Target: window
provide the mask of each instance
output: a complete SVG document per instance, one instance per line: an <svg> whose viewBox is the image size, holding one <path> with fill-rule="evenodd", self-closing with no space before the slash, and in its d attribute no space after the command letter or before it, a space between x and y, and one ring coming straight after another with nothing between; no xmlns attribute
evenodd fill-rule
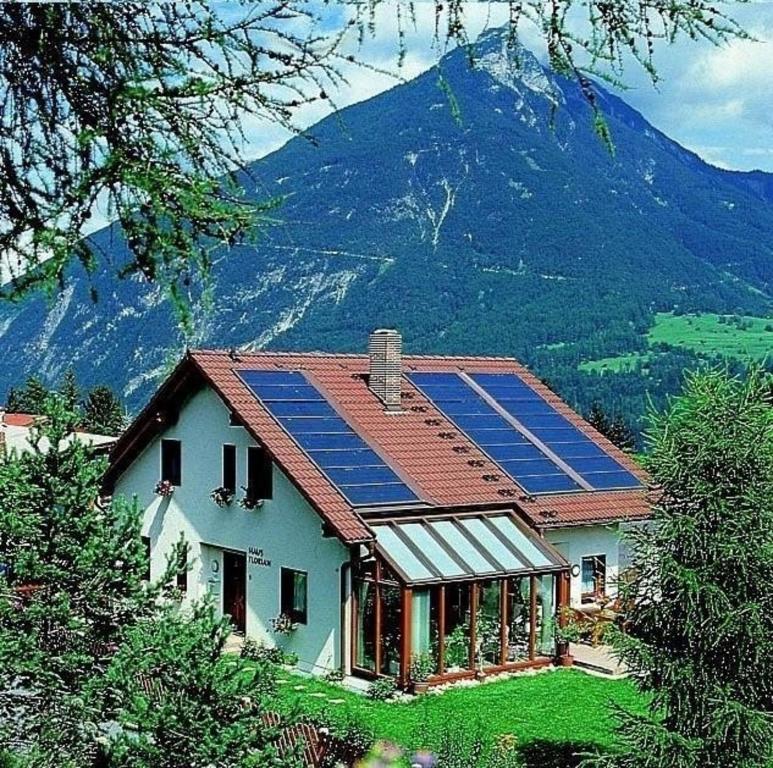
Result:
<svg viewBox="0 0 773 768"><path fill-rule="evenodd" d="M605 590L606 570L606 555L593 555L582 558L581 579L582 602L592 602L604 594Z"/></svg>
<svg viewBox="0 0 773 768"><path fill-rule="evenodd" d="M270 458L264 448L250 447L247 450L247 484L246 491L249 498L253 500L272 499L272 466Z"/></svg>
<svg viewBox="0 0 773 768"><path fill-rule="evenodd" d="M224 444L222 447L222 486L233 493L235 493L237 480L236 475L236 446L231 444Z"/></svg>
<svg viewBox="0 0 773 768"><path fill-rule="evenodd" d="M178 440L166 439L162 439L161 444L161 480L170 482L174 486L181 486L181 442Z"/></svg>
<svg viewBox="0 0 773 768"><path fill-rule="evenodd" d="M142 536L141 541L143 546L146 559L146 565L143 579L147 581L151 581L151 541L149 536Z"/></svg>
<svg viewBox="0 0 773 768"><path fill-rule="evenodd" d="M301 571L285 568L281 568L281 613L287 615L293 623L307 624L307 573Z"/></svg>

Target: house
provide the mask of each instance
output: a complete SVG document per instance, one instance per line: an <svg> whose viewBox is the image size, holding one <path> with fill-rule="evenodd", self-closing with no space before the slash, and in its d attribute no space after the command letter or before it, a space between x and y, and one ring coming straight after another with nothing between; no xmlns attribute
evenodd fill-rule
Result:
<svg viewBox="0 0 773 768"><path fill-rule="evenodd" d="M549 664L556 656L555 629L559 608L612 594L620 565L619 527L648 517L646 477L634 463L575 414L530 373L513 359L402 356L399 333L382 329L371 334L367 355L190 351L113 448L106 491L137 499L144 512L143 534L151 551L151 575L162 574L166 556L182 534L190 545L189 571L178 586L194 599L208 594L239 632L296 653L303 668L315 671L337 668L359 676L394 675L405 685L411 677L430 677L432 682L475 676L476 672Z"/></svg>
<svg viewBox="0 0 773 768"><path fill-rule="evenodd" d="M33 442L36 438L35 429L45 417L40 415L8 412L0 409L0 457L6 454L28 452L33 449ZM77 441L91 448L97 453L107 453L116 441L116 437L76 430L68 435L60 444L60 448L64 448L73 441ZM42 437L39 445L42 450L47 451L49 447L47 438Z"/></svg>

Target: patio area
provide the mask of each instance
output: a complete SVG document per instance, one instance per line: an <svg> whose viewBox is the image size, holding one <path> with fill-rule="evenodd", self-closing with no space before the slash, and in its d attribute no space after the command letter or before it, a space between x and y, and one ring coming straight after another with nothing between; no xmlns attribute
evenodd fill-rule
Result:
<svg viewBox="0 0 773 768"><path fill-rule="evenodd" d="M593 645L582 643L571 643L570 648L570 654L574 656L574 665L584 671L609 677L618 678L625 677L629 674L625 664L617 660L611 647L607 645Z"/></svg>

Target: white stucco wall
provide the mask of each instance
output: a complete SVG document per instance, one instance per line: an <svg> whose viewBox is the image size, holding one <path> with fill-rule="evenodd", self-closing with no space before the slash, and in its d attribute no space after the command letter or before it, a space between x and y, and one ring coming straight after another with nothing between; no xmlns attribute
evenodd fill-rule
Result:
<svg viewBox="0 0 773 768"><path fill-rule="evenodd" d="M545 533L545 538L561 552L571 565L581 566L583 557L602 554L606 555L606 593L612 597L617 591L617 580L619 572L619 560L620 546L618 524L602 526L589 526L549 529ZM581 573L577 576L572 575L570 591L572 605L577 606L581 605L581 581L582 577Z"/></svg>
<svg viewBox="0 0 773 768"><path fill-rule="evenodd" d="M244 428L229 426L229 411L214 392L204 388L183 406L177 423L152 442L116 483L115 494L130 498L135 496L144 512L143 534L151 538L151 577L159 577L165 566L165 557L182 532L191 548L187 595L193 600L210 592L222 612L222 550L227 549L247 554L247 589L246 634L267 645L278 644L299 656L299 666L313 671L338 667L341 663L341 567L349 558L347 549L336 539L321 536L321 519L281 471L273 467L273 498L257 509L244 510L235 502L221 509L210 498L210 492L222 483L222 445L227 442L237 446L237 489L246 485L246 448L256 444ZM277 636L271 630L270 620L280 613L280 573L282 566L308 572L308 622L289 636ZM170 499L159 499L153 491L160 474L160 440L166 438L181 440L182 482ZM238 489L236 499L244 494Z"/></svg>

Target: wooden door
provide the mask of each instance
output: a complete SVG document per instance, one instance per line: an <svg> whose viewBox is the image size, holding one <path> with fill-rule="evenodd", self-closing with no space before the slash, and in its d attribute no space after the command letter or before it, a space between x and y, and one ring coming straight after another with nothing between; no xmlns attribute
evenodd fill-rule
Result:
<svg viewBox="0 0 773 768"><path fill-rule="evenodd" d="M245 633L246 627L246 557L244 553L224 551L223 556L223 612L231 617L236 632Z"/></svg>

